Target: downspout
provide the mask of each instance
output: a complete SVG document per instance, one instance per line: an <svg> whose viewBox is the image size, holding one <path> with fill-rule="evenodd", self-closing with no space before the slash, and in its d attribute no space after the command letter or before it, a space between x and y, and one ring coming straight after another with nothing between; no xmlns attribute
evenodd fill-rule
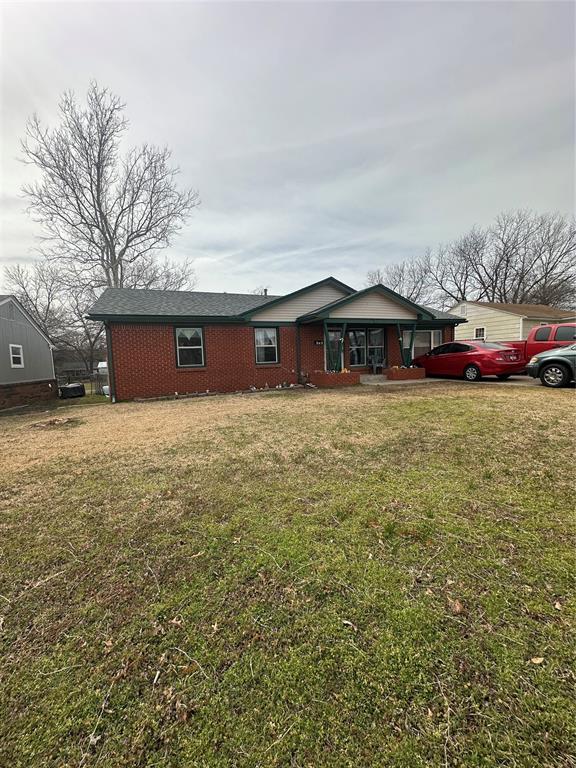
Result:
<svg viewBox="0 0 576 768"><path fill-rule="evenodd" d="M107 349L107 357L108 377L110 392L110 397L111 403L116 403L116 393L112 346L112 336L109 324L105 322L105 329Z"/></svg>

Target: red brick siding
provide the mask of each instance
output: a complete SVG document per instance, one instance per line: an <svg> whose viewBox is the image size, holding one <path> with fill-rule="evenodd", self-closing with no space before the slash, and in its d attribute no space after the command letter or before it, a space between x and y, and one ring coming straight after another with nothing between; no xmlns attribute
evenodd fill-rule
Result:
<svg viewBox="0 0 576 768"><path fill-rule="evenodd" d="M279 327L280 363L273 365L257 365L255 361L254 328L249 326L223 325L204 325L205 368L177 368L173 324L112 324L110 328L116 399L123 400L200 392L230 392L268 385L272 387L284 383L297 383L296 334L300 332L300 371L306 376L324 369L324 345L315 345L316 340L324 341L324 330L322 325L293 326ZM386 326L387 360L389 366L403 365L395 326ZM350 361L347 336L345 342L345 366ZM353 368L356 373L369 373L369 368ZM448 328L444 330L444 337L453 335L452 329Z"/></svg>
<svg viewBox="0 0 576 768"><path fill-rule="evenodd" d="M300 327L300 336L301 352L300 367L303 374L308 375L312 372L317 371L324 371L325 367L324 356L324 344L317 346L314 342L319 341L324 342L324 329L322 325L305 325Z"/></svg>
<svg viewBox="0 0 576 768"><path fill-rule="evenodd" d="M45 380L38 382L30 382L0 385L0 410L40 402L48 401L56 398L58 390L55 380Z"/></svg>
<svg viewBox="0 0 576 768"><path fill-rule="evenodd" d="M246 326L224 325L204 326L205 368L177 368L173 325L157 324L111 324L112 355L116 398L122 400L199 392L212 391L229 392L268 385L273 387L284 382L297 383L296 364L295 327L279 327L280 363L271 365L257 365L255 361L254 328Z"/></svg>
<svg viewBox="0 0 576 768"><path fill-rule="evenodd" d="M447 343L453 341L454 341L454 326L447 326L443 328L442 339L443 343Z"/></svg>
<svg viewBox="0 0 576 768"><path fill-rule="evenodd" d="M344 386L356 385L360 383L360 379L361 373L358 371L354 371L335 373L322 372L316 371L309 374L309 381L317 387L328 388L334 388Z"/></svg>

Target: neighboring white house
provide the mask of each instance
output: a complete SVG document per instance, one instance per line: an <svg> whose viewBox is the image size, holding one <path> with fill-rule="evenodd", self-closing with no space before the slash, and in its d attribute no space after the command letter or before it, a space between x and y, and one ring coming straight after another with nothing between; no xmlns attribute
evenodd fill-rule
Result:
<svg viewBox="0 0 576 768"><path fill-rule="evenodd" d="M466 318L467 323L455 326L455 340L473 339L489 341L509 341L525 339L532 328L544 324L570 322L576 320L576 311L563 310L545 305L464 301L456 304L449 310L451 314Z"/></svg>

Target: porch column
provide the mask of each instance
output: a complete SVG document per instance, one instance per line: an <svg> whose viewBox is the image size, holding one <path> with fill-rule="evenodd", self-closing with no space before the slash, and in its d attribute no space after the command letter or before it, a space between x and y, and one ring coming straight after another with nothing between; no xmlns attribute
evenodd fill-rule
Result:
<svg viewBox="0 0 576 768"><path fill-rule="evenodd" d="M410 328L411 332L409 348L405 350L403 343L402 330L400 322L396 322L398 339L400 351L400 356L404 366L409 367L412 363L412 353L416 328L416 323L411 323Z"/></svg>
<svg viewBox="0 0 576 768"><path fill-rule="evenodd" d="M323 322L324 328L324 341L326 352L325 356L327 369L331 371L340 371L342 368L342 355L344 347L344 335L346 328L346 323L341 327L340 336L338 343L336 354L336 359L334 359L334 354L330 344L329 321L325 319ZM331 329L337 331L337 328Z"/></svg>

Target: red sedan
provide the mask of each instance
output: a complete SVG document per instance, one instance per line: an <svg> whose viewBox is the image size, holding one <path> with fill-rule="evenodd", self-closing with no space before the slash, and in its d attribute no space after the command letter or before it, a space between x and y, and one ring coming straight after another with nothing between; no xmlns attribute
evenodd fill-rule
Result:
<svg viewBox="0 0 576 768"><path fill-rule="evenodd" d="M425 368L427 376L446 375L462 377L469 381L478 381L484 376L497 376L502 381L525 370L526 364L518 350L500 343L478 342L451 342L434 348L428 353L414 359L414 365Z"/></svg>

